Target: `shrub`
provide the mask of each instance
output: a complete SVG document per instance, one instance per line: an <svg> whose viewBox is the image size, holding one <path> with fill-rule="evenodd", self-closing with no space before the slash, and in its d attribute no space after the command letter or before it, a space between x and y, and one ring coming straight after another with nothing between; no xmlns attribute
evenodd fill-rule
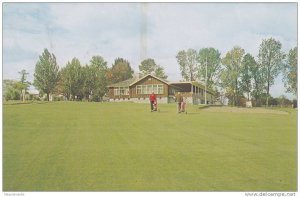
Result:
<svg viewBox="0 0 300 197"><path fill-rule="evenodd" d="M15 89L12 87L8 87L6 92L5 95L5 100L20 100L21 96L21 94L19 90Z"/></svg>

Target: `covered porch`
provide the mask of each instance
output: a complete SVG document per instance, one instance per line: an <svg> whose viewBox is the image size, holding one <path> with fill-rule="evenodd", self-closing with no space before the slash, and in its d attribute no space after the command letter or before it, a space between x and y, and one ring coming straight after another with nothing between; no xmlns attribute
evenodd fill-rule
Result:
<svg viewBox="0 0 300 197"><path fill-rule="evenodd" d="M176 90L173 95L175 95L176 92L181 92L183 96L187 98L187 102L193 104L204 104L205 102L205 87L204 85L197 82L178 82L174 83L170 83L170 85L176 87Z"/></svg>

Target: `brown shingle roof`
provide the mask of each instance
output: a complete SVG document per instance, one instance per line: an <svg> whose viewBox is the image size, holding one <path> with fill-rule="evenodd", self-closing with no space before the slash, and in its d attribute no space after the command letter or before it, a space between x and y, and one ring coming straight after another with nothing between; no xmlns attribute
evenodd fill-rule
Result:
<svg viewBox="0 0 300 197"><path fill-rule="evenodd" d="M128 79L124 81L119 82L114 84L109 85L106 87L128 87L135 84L136 83L145 78L149 76L153 77L167 84L169 83L165 80L159 78L150 74L148 74L144 76L139 78L140 77L136 77L136 76L132 78Z"/></svg>
<svg viewBox="0 0 300 197"><path fill-rule="evenodd" d="M150 76L151 77L155 78L160 81L164 83L170 85L168 84L170 83L165 80L150 74L148 74L140 78L136 79L136 81L134 81L134 82L130 84L130 86L135 84L140 81Z"/></svg>

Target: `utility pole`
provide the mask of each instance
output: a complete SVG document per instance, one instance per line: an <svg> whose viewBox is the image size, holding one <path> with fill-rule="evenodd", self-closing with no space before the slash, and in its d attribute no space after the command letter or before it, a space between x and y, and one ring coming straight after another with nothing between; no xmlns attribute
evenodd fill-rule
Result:
<svg viewBox="0 0 300 197"><path fill-rule="evenodd" d="M205 106L207 103L207 93L206 95L207 89L207 56L206 58L206 62L205 66L206 64L206 69L205 82Z"/></svg>

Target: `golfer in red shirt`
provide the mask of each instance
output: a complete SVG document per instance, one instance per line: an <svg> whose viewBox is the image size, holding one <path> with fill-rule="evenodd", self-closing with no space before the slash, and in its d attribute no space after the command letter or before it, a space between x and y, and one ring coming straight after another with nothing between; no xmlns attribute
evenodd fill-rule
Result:
<svg viewBox="0 0 300 197"><path fill-rule="evenodd" d="M151 95L150 93L149 100L150 98L151 112L156 110L156 106L155 109L154 108L154 103L156 105L156 96L153 91Z"/></svg>

